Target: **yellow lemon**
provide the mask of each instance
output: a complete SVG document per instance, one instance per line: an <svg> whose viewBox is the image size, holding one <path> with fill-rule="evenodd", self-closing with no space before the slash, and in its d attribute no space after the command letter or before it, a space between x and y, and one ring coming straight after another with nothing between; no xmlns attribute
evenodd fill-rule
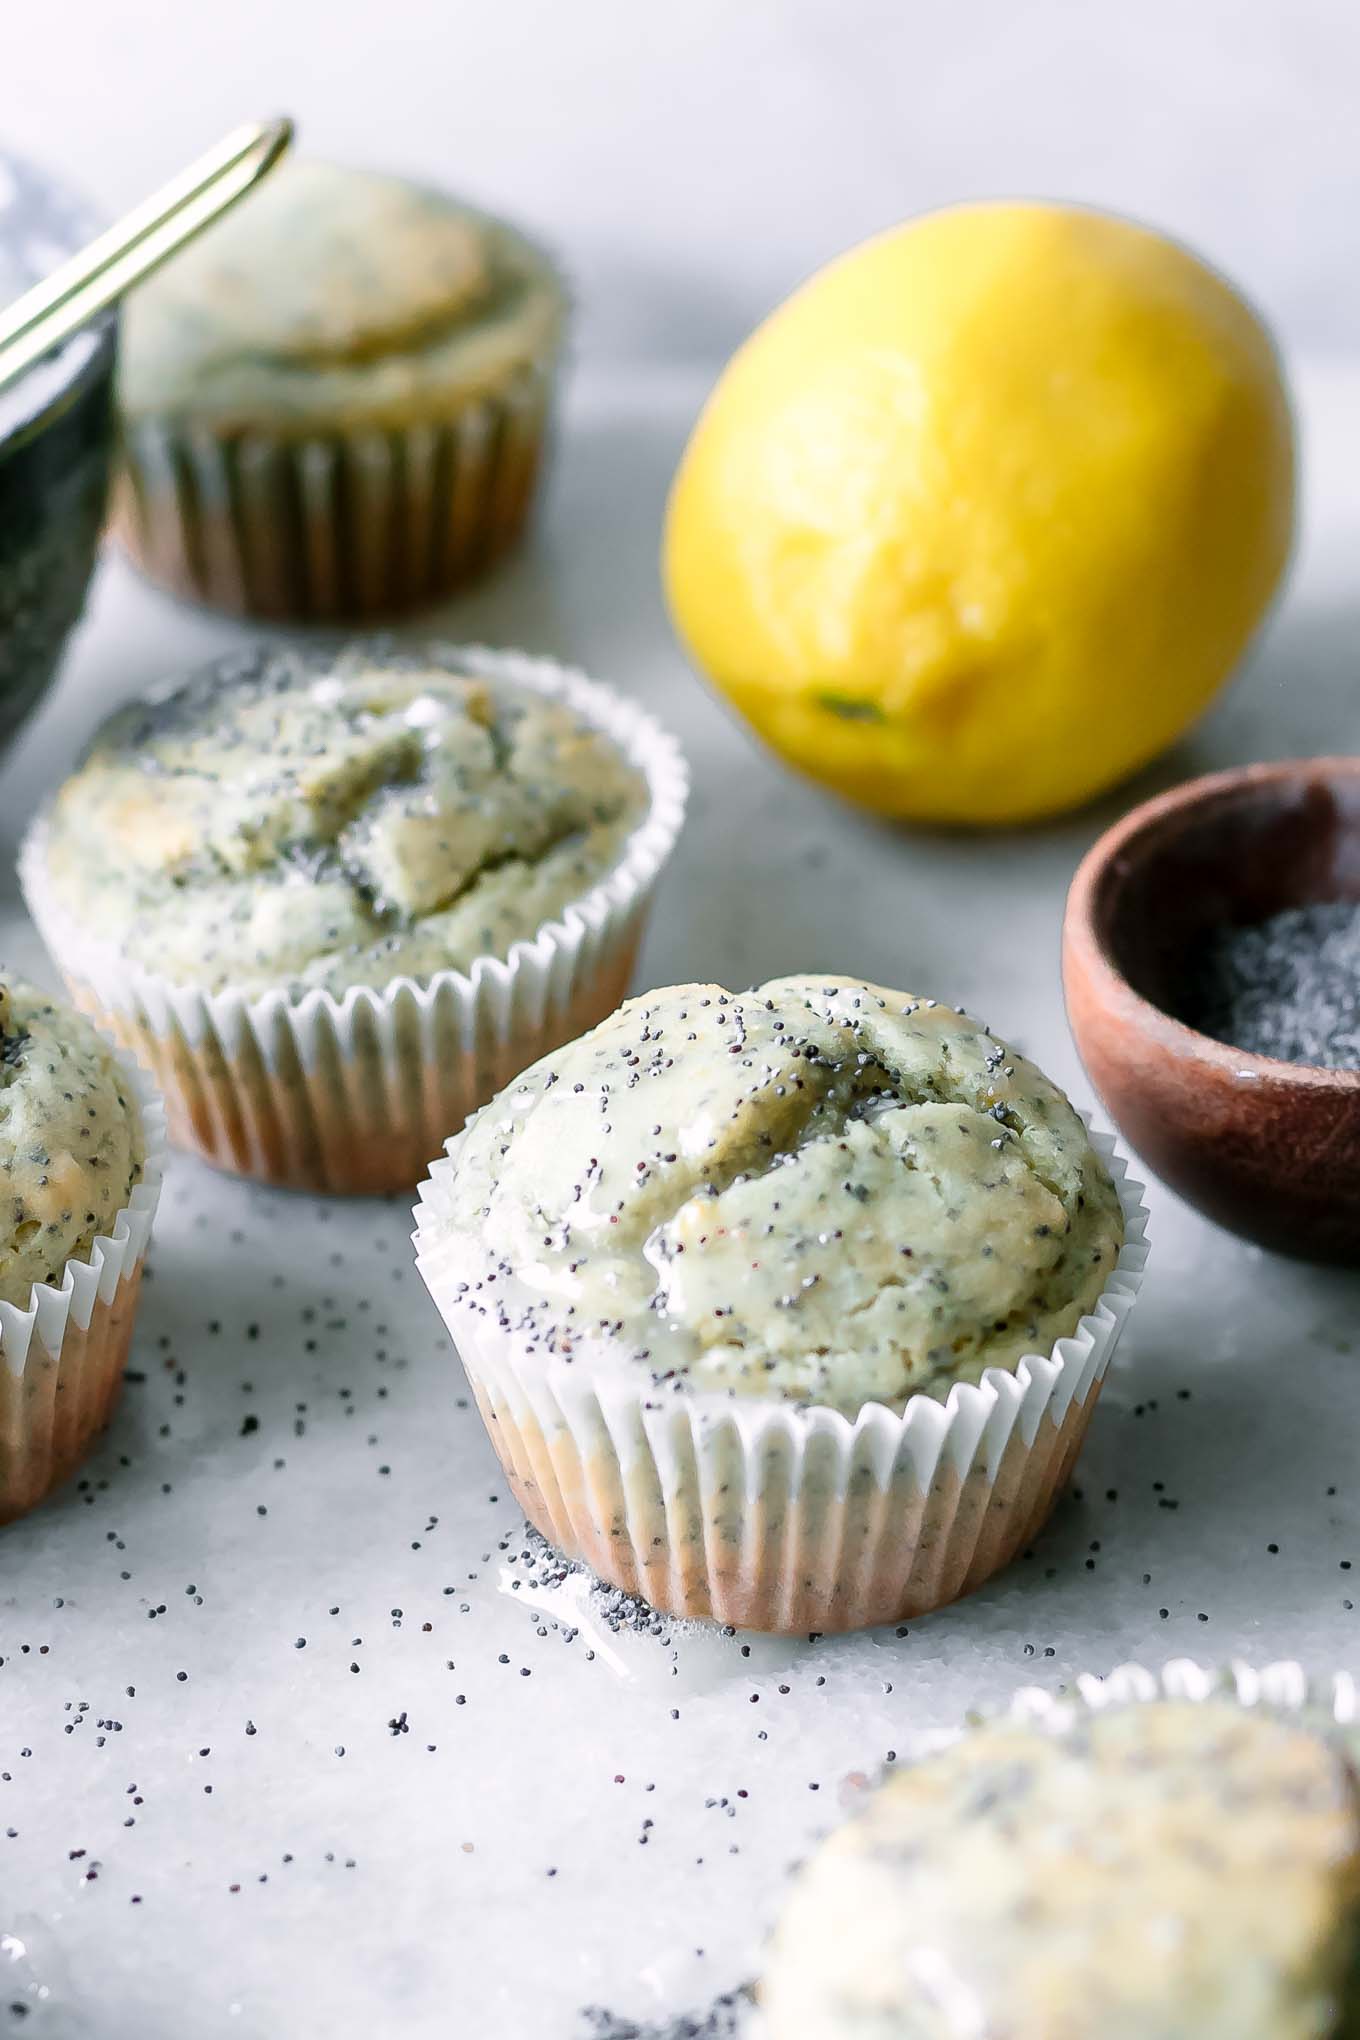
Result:
<svg viewBox="0 0 1360 2040"><path fill-rule="evenodd" d="M1294 452L1289 404L1268 331L1225 280L1173 241L1117 217L1053 204L1001 203L958 207L913 221L860 246L815 276L761 326L726 367L695 429L672 487L663 551L672 619L700 665L768 743L800 769L855 801L893 816L991 824L1040 817L1080 804L1158 754L1199 715L1240 655L1282 575L1292 540Z"/></svg>

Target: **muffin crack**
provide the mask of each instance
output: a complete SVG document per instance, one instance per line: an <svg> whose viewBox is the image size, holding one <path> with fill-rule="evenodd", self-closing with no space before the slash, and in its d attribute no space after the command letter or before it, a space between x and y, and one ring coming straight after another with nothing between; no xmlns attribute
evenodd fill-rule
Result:
<svg viewBox="0 0 1360 2040"><path fill-rule="evenodd" d="M324 985L329 990L471 966L480 955L503 957L586 893L615 862L647 803L646 777L611 738L557 696L471 677L433 652L389 659L360 646L335 658L282 654L216 669L160 702L135 704L112 719L56 802L48 837L48 871L64 906L148 970L207 989Z"/></svg>
<svg viewBox="0 0 1360 2040"><path fill-rule="evenodd" d="M560 1352L586 1333L647 1367L656 1383L781 1396L853 1409L870 1400L892 1403L1006 1366L1072 1332L1103 1286L1123 1232L1117 1197L1073 1110L1047 1081L963 1014L848 983L814 979L780 982L748 995L692 986L643 997L515 1086L469 1135L461 1225L494 1270L515 1270L516 1320Z"/></svg>

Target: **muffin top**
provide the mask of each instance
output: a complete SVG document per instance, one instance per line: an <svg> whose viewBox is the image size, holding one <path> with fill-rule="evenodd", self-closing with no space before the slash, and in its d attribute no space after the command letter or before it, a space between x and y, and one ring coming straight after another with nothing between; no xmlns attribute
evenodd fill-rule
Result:
<svg viewBox="0 0 1360 2040"><path fill-rule="evenodd" d="M159 700L134 702L110 718L52 805L46 863L56 902L81 926L140 966L203 990L373 986L501 956L586 892L616 861L647 803L646 781L615 744L563 700L534 689L467 678L433 651L383 658L357 647L331 658L264 653L214 666Z"/></svg>
<svg viewBox="0 0 1360 2040"><path fill-rule="evenodd" d="M977 1731L918 1767L896 1774L812 1859L798 1877L770 1950L763 1994L773 2040L973 2040L983 2034L1025 2040L1309 2040L1357 2032L1354 1980L1360 1883L1360 1799L1350 1761L1320 1733L1231 1703L1157 1701L1079 1717L1062 1732L1004 1721Z"/></svg>
<svg viewBox="0 0 1360 2040"><path fill-rule="evenodd" d="M545 1058L483 1110L465 1134L421 1248L446 1257L464 1306L499 1314L546 1355L649 1369L658 1390L712 1389L830 1405L852 1414L871 1400L892 1406L1048 1349L1092 1307L1111 1274L1124 1235L1118 1195L1072 1106L1042 1074L967 1016L932 1002L835 977L780 979L744 994L701 985L659 990L632 1001L584 1038Z"/></svg>
<svg viewBox="0 0 1360 2040"><path fill-rule="evenodd" d="M108 1233L141 1175L145 1153L140 1113L115 1053L84 1018L23 982L0 978L0 1300L25 1309L34 1283L61 1284L66 1261L88 1258L95 1236Z"/></svg>
<svg viewBox="0 0 1360 2040"><path fill-rule="evenodd" d="M211 423L216 430L305 427L333 414L397 423L452 394L473 395L552 355L562 327L565 298L548 259L512 228L440 194L394 178L296 158L281 165L248 200L140 287L126 306L121 349L121 397L129 416L168 415Z"/></svg>

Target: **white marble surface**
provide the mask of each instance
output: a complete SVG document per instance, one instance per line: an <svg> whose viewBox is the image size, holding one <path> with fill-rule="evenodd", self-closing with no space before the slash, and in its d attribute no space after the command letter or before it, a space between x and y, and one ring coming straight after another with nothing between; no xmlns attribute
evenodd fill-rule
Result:
<svg viewBox="0 0 1360 2040"><path fill-rule="evenodd" d="M257 1192L180 1160L172 1168L126 1397L85 1482L4 1535L0 1604L0 1934L0 2032L112 2040L471 2035L576 2040L587 2003L652 2014L700 2003L750 1969L785 1866L836 1813L840 1781L1020 1683L1136 1658L1298 1655L1314 1668L1359 1667L1360 1278L1274 1261L1216 1232L1154 1186L1152 1266L1071 1498L1030 1558L972 1600L894 1635L740 1648L711 1638L566 1641L497 1583L519 1523L410 1258L403 1204L331 1204ZM834 805L762 756L685 669L661 617L653 554L663 492L704 381L691 375L589 375L576 390L543 528L529 556L439 620L448 630L574 657L648 701L682 736L696 772L693 816L640 963L639 983L707 975L739 983L802 966L857 971L972 1005L1089 1099L1062 1018L1056 967L1060 902L1081 849L1133 794L1224 760L1351 747L1360 739L1359 374L1334 365L1303 375L1309 505L1295 586L1238 686L1193 740L1118 798L1058 828L1005 837L898 834ZM22 819L107 703L232 638L229 626L170 604L109 563L54 699L0 774L0 889ZM0 891L0 955L37 969L36 947L13 898Z"/></svg>
<svg viewBox="0 0 1360 2040"><path fill-rule="evenodd" d="M1034 194L1100 203L1143 216L1188 239L1243 281L1295 346L1360 346L1360 265L1353 259L1360 161L1354 142L1360 10L1342 0L976 0L964 6L909 0L284 0L236 0L217 6L162 0L27 0L4 37L4 135L80 181L109 209L132 202L236 121L285 109L297 116L306 146L460 187L535 223L555 244L579 286L587 356L725 352L801 275L851 242L913 211L967 197Z"/></svg>

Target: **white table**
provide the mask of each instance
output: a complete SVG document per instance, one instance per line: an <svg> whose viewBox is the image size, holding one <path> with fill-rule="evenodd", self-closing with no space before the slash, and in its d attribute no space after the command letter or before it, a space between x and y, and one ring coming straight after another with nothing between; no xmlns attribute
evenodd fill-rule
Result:
<svg viewBox="0 0 1360 2040"><path fill-rule="evenodd" d="M1152 1270L1096 1421L1074 1495L1028 1560L973 1599L896 1635L740 1647L710 1637L565 1639L497 1583L520 1523L410 1258L406 1204L330 1203L256 1191L178 1160L170 1172L126 1397L85 1482L4 1535L0 1626L0 1952L0 2034L166 2040L203 2036L571 2040L588 2002L651 2015L702 2002L750 1970L785 1867L838 1812L838 1782L1021 1684L1134 1658L1298 1655L1320 1669L1360 1662L1360 1280L1273 1260L1215 1231L1154 1186ZM710 976L737 985L802 967L852 971L970 1005L1089 1101L1061 1014L1056 956L1063 889L1085 844L1134 795L1221 762L1360 744L1360 374L1322 365L1303 378L1311 482L1300 572L1247 675L1199 734L1135 787L1059 828L1005 837L901 835L839 807L762 756L683 666L660 613L654 546L665 486L703 388L688 374L622 377L576 390L544 525L530 555L440 621L448 633L554 651L635 692L679 732L695 768L694 810L640 964L639 984ZM55 697L0 775L4 870L30 804L60 773L104 704L240 634L158 597L110 562ZM42 976L43 961L11 890L0 905L0 955Z"/></svg>

